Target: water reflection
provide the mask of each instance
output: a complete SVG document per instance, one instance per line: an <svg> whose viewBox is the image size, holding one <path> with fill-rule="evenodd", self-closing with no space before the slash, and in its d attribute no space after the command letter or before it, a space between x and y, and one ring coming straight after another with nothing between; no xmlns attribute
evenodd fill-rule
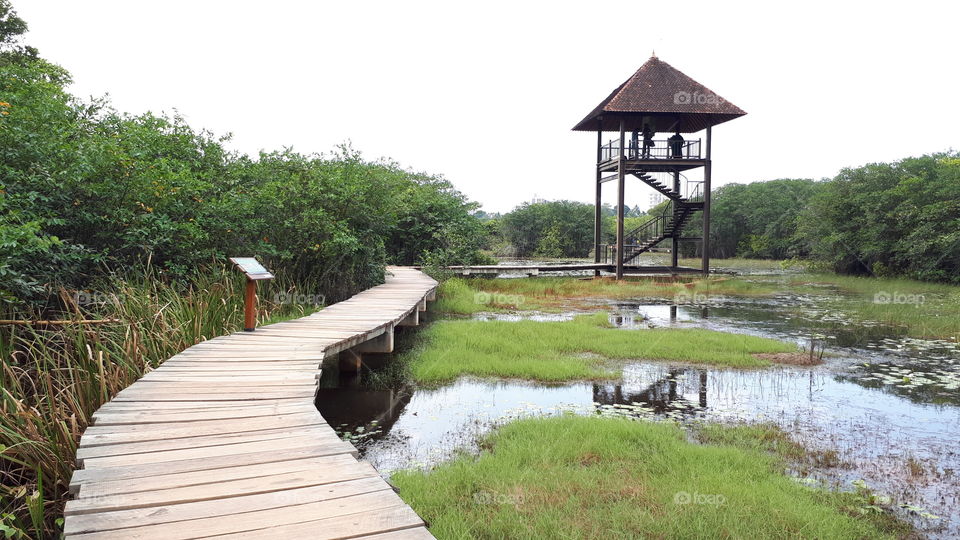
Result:
<svg viewBox="0 0 960 540"><path fill-rule="evenodd" d="M642 404L646 410L659 414L674 414L681 411L692 415L699 411L706 409L708 405L707 378L707 370L670 369L663 377L653 381L641 388L634 388L621 383L615 384L593 384L593 403L600 405L633 405ZM678 380L687 376L692 373L696 375L699 384L696 401L691 400L685 395L678 392Z"/></svg>

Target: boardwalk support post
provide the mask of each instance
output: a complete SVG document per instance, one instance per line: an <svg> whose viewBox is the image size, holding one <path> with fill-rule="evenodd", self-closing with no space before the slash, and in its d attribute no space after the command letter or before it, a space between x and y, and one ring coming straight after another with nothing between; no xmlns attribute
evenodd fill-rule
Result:
<svg viewBox="0 0 960 540"><path fill-rule="evenodd" d="M383 354L392 353L394 349L394 326L388 326L382 333L371 339L344 350L339 353L339 370L342 372L358 372L363 362L363 356L366 354ZM419 310L413 310L412 315L419 317Z"/></svg>
<svg viewBox="0 0 960 540"><path fill-rule="evenodd" d="M397 323L397 326L404 327L411 327L419 325L419 308L418 310L414 310L406 317Z"/></svg>

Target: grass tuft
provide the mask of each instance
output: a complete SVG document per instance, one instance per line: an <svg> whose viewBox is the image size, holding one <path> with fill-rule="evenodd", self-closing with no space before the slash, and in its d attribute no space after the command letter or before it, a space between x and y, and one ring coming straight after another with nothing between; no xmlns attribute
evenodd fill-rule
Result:
<svg viewBox="0 0 960 540"><path fill-rule="evenodd" d="M683 431L675 425L610 418L564 416L515 421L499 429L485 441L489 449L478 457L462 456L431 471L402 471L391 476L404 499L429 523L436 538L513 538L885 538L904 533L907 527L883 515L858 515L855 494L829 492L803 486L783 474L784 460L759 448L719 444L700 445L687 441ZM743 440L748 434L740 433L735 439Z"/></svg>
<svg viewBox="0 0 960 540"><path fill-rule="evenodd" d="M795 345L758 337L696 329L621 330L610 328L607 313L594 313L563 322L446 320L436 322L423 330L421 343L403 355L402 362L409 363L413 377L420 382L438 383L452 380L463 375L486 377L521 378L549 382L608 379L619 376L620 370L610 360L640 359L663 360L745 368L769 366L769 361L753 356L760 353L795 352Z"/></svg>

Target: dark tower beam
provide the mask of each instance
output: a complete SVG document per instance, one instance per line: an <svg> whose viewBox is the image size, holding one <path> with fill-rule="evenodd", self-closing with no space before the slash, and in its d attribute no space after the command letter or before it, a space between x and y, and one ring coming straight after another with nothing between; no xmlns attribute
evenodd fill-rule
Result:
<svg viewBox="0 0 960 540"><path fill-rule="evenodd" d="M624 222L625 180L626 174L625 170L626 154L624 145L625 141L625 122L622 118L620 123L619 142L620 151L617 170L618 178L616 243L616 267L615 269L616 279L622 279L623 275L624 255Z"/></svg>
<svg viewBox="0 0 960 540"><path fill-rule="evenodd" d="M711 175L712 171L711 152L711 145L712 127L708 127L706 131L706 147L705 154L706 162L704 166L704 188L703 227L702 252L702 270L705 275L709 275L710 253L710 215L711 193Z"/></svg>
<svg viewBox="0 0 960 540"><path fill-rule="evenodd" d="M598 120L597 141L597 160L596 173L595 196L594 235L594 262L598 264L601 262L602 215L602 203L601 199L602 191L602 173L599 166L602 159L602 142L603 133L601 128L602 122L602 118ZM600 270L598 269L593 272L595 277L600 277Z"/></svg>

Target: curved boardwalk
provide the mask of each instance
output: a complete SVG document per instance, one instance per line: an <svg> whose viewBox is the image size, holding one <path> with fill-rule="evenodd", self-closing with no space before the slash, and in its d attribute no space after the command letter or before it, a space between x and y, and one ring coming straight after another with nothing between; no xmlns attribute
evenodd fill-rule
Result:
<svg viewBox="0 0 960 540"><path fill-rule="evenodd" d="M66 504L65 531L70 539L304 538L344 538L409 539L432 538L423 523L369 464L357 460L355 447L340 440L313 405L323 356L339 352L355 360L363 351L380 352L392 349L394 326L418 324L418 314L434 296L437 283L417 270L390 266L385 283L309 316L206 341L179 353L123 391L94 414L94 424L85 431L77 453L78 467L70 483L76 498Z"/></svg>

